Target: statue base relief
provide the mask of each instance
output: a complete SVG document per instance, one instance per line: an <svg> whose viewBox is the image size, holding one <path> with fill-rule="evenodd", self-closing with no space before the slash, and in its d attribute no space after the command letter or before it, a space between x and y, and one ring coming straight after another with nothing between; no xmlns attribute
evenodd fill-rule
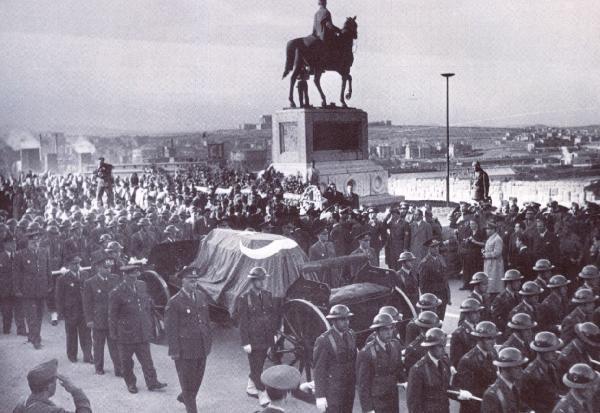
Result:
<svg viewBox="0 0 600 413"><path fill-rule="evenodd" d="M352 181L355 193L359 195L361 204L369 206L388 205L403 199L402 197L388 195L388 171L373 161L369 160L368 145L368 117L366 111L349 108L298 108L278 111L273 116L272 166L286 175L300 175L305 178L313 160L319 173L319 181L322 191L331 183L335 183L338 191L344 192L347 184Z"/></svg>

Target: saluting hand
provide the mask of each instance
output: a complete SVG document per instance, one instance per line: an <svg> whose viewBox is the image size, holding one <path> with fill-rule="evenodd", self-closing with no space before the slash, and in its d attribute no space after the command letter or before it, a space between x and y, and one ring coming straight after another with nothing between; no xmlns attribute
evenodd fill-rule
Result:
<svg viewBox="0 0 600 413"><path fill-rule="evenodd" d="M243 350L248 354L250 354L252 351L251 345L249 343L248 345L242 346Z"/></svg>

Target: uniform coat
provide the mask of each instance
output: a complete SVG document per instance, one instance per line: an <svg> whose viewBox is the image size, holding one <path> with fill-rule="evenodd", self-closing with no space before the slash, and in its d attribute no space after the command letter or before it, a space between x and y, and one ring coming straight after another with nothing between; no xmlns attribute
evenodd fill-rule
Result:
<svg viewBox="0 0 600 413"><path fill-rule="evenodd" d="M555 234L548 230L542 235L537 231L533 234L532 241L532 255L534 260L547 259L553 262L560 262L560 256L559 241Z"/></svg>
<svg viewBox="0 0 600 413"><path fill-rule="evenodd" d="M481 412L490 413L499 413L520 412L521 406L519 393L517 387L513 384L512 388L500 377L498 377L492 386L485 391L481 405Z"/></svg>
<svg viewBox="0 0 600 413"><path fill-rule="evenodd" d="M558 372L558 367L551 363L546 362L536 358L525 368L520 386L523 403L529 408L537 413L551 413L561 394L564 394L565 390Z"/></svg>
<svg viewBox="0 0 600 413"><path fill-rule="evenodd" d="M580 401L574 396L572 392L568 392L567 395L561 398L560 399L552 411L552 413L594 413L593 407L589 401Z"/></svg>
<svg viewBox="0 0 600 413"><path fill-rule="evenodd" d="M473 348L476 344L476 338L470 334L474 330L474 326L464 319L453 333L452 332L450 343L450 364L455 367L457 367L461 358Z"/></svg>
<svg viewBox="0 0 600 413"><path fill-rule="evenodd" d="M427 352L410 370L408 380L407 394L406 394L408 413L421 413L426 412L449 413L449 402L447 391L450 387L450 380L451 376L449 362L444 359L438 360L437 366Z"/></svg>
<svg viewBox="0 0 600 413"><path fill-rule="evenodd" d="M408 250L410 243L410 226L404 219L399 216L393 217L385 224L388 233L385 251L385 256L386 264L391 268L396 270L400 268L400 263L397 261L401 253Z"/></svg>
<svg viewBox="0 0 600 413"><path fill-rule="evenodd" d="M494 294L499 293L504 289L503 281L501 279L504 275L504 268L503 251L504 245L501 237L496 232L486 240L483 254L484 258L484 267L483 271L488 275L488 293Z"/></svg>
<svg viewBox="0 0 600 413"><path fill-rule="evenodd" d="M493 384L496 379L496 368L493 364L493 360L497 357L496 351L491 351L486 354L477 346L475 346L461 358L457 366L457 372L454 378L453 385L457 388L469 391L475 396L481 398L486 390ZM460 413L479 413L481 404L475 401L460 401Z"/></svg>
<svg viewBox="0 0 600 413"><path fill-rule="evenodd" d="M419 275L419 281L421 294L428 293L433 293L442 301L441 305L435 310L441 320L443 320L445 316L446 307L450 299L450 292L447 278L446 277L446 264L444 258L438 255L427 254L420 263L417 271Z"/></svg>
<svg viewBox="0 0 600 413"><path fill-rule="evenodd" d="M415 306L418 301L419 297L419 282L418 277L417 270L413 268L409 271L403 268L401 268L396 272L394 281L395 285L403 291L407 296L411 303Z"/></svg>
<svg viewBox="0 0 600 413"><path fill-rule="evenodd" d="M506 332L506 327L509 320L510 320L509 315L512 309L518 305L520 300L519 294L506 289L496 296L492 302L491 307L491 321L495 323L499 331Z"/></svg>
<svg viewBox="0 0 600 413"><path fill-rule="evenodd" d="M422 245L427 241L433 237L431 225L423 220L419 222L412 222L410 225L410 250L416 258L416 262L419 263L425 256L427 254L428 248Z"/></svg>
<svg viewBox="0 0 600 413"><path fill-rule="evenodd" d="M12 257L10 253L0 250L0 313L2 316L4 333L9 333L12 325L13 314L14 314L17 325L18 332L24 332L25 328L24 321L22 313L18 312L16 307L17 302L13 294L13 278ZM17 316L18 313L20 317Z"/></svg>
<svg viewBox="0 0 600 413"><path fill-rule="evenodd" d="M576 337L575 330L575 325L582 322L590 321L589 318L579 306L575 308L562 320L560 334L562 340L566 343L570 343Z"/></svg>

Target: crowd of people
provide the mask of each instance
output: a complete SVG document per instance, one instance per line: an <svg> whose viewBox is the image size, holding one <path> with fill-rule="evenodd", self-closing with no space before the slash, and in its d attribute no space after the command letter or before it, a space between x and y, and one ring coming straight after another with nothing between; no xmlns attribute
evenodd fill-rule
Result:
<svg viewBox="0 0 600 413"><path fill-rule="evenodd" d="M351 412L356 387L363 411L398 411L398 383L405 383L408 411L448 411L448 396L461 401L461 411L598 411L599 380L594 371L600 364L600 311L598 307L600 248L600 207L593 203L565 207L553 201L544 207L533 202L519 206L515 199L497 209L484 199L472 204L464 202L448 215L449 229L444 229L430 206L404 202L381 209L362 207L350 183L341 193L333 184L323 188L324 205L300 204L297 197L309 185L296 177L284 177L271 169L257 175L221 168L195 166L174 176L155 169L124 179L109 177L101 160L96 177L27 174L17 179L2 179L0 195L0 304L4 334L10 334L14 322L17 334L26 336L36 350L42 348L42 321L47 307L52 325L64 320L68 360L77 363L79 347L86 363L93 364L97 374L104 375L104 350L107 345L116 376L123 378L130 393L138 393L132 358L135 353L142 367L148 390L158 390L167 385L158 380L149 345L153 335L152 300L132 258L148 258L157 244L201 238L216 227L277 233L295 240L312 261L364 253L372 266L382 266L380 256L394 272L396 284L420 311L416 319L401 323L396 309L384 308L373 321L374 335L359 352L348 329L351 313L347 307L332 306L328 316L333 326L316 341L314 354L315 382L303 387L314 391L319 411ZM196 293L196 280L202 275L191 269L181 272L182 289L167 305L165 319L170 355L174 360L182 390L178 400L193 413L211 343L206 297ZM240 332L250 368L247 391L264 405L286 393L265 385L261 378L268 350L273 344L280 318L263 281L270 275L258 266L249 275L252 289L240 297ZM449 355L445 353L447 335L439 328L451 301L448 264L455 246L464 289L473 290L461 306L459 328L451 334ZM32 401L48 400L55 390L57 378L74 396L78 411L90 411L89 400L66 378L56 374L56 364L50 362L31 374ZM352 282L344 271L329 271L323 280L333 288Z"/></svg>

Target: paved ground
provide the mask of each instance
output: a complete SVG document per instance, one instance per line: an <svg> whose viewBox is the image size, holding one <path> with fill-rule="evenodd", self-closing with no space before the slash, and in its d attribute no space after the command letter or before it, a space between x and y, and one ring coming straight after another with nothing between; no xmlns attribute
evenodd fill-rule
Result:
<svg viewBox="0 0 600 413"><path fill-rule="evenodd" d="M95 412L110 412L117 413L130 411L154 413L185 412L185 408L174 399L180 391L174 364L168 356L166 347L152 345L152 352L159 379L168 383L168 387L164 391L150 392L145 388L141 371L137 362L135 371L138 378L139 393L135 396L128 393L122 380L114 377L110 361L106 367L107 374L103 376L95 376L93 366L82 362L71 363L66 359L64 326L60 324L56 328L46 322L42 330L44 349L37 351L22 338L15 335L0 335L0 408L0 412L10 412L21 397L28 394L26 372L36 364L54 357L58 358L60 372L67 375L79 386L83 388L90 399ZM208 360L204 383L198 397L199 411L226 412L252 412L258 409L257 401L246 396L245 391L248 369L247 360L240 349L237 329L215 326L213 349ZM458 280L452 283L453 304L449 309L444 325L445 331L451 331L457 326L457 307L466 296L465 291L458 291ZM316 412L315 407L294 399L288 403L288 412ZM60 386L53 401L62 406L71 409L73 405L69 396ZM458 411L456 403L452 402L452 411ZM358 402L356 402L354 412L360 412ZM108 352L104 359L109 360Z"/></svg>

